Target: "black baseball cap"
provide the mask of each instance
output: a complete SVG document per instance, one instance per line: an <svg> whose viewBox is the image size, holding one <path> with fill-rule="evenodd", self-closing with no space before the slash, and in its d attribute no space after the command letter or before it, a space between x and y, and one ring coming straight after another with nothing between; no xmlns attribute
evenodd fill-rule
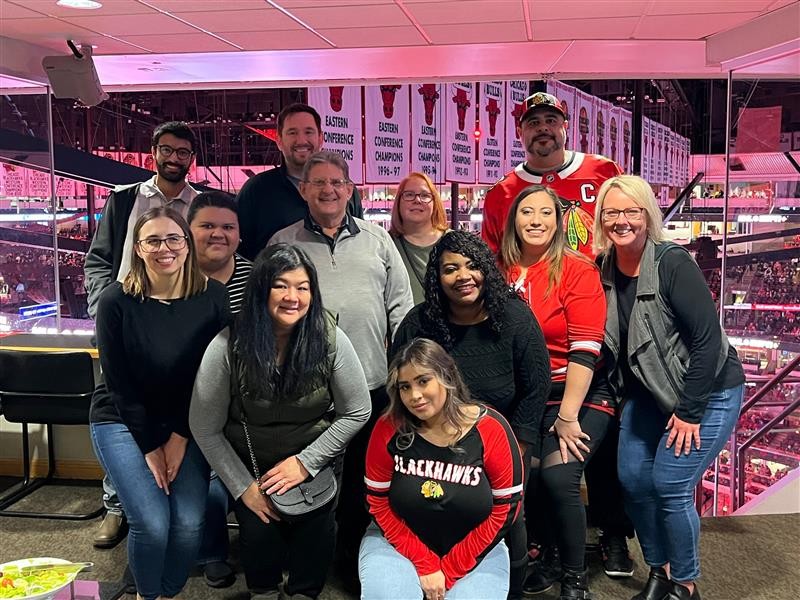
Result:
<svg viewBox="0 0 800 600"><path fill-rule="evenodd" d="M553 95L545 92L536 92L525 99L525 111L520 119L521 124L530 117L536 109L544 108L553 110L562 116L566 120L569 118L562 107L561 101Z"/></svg>

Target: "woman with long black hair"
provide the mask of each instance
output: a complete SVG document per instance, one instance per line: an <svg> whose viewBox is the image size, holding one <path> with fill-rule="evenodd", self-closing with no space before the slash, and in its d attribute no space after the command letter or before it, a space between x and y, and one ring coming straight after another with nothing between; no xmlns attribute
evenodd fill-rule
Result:
<svg viewBox="0 0 800 600"><path fill-rule="evenodd" d="M284 566L290 574L283 593L288 596L316 598L323 588L333 554L335 536L334 501L303 518L292 522L282 519L267 494L284 494L335 462L370 415L370 401L365 376L350 341L336 325L335 318L323 308L315 267L300 248L278 243L262 251L256 261L246 287L244 301L233 328L224 330L210 343L199 369L192 400L190 425L202 451L236 500L234 508L240 527L241 559L251 596L260 600L277 599Z"/></svg>

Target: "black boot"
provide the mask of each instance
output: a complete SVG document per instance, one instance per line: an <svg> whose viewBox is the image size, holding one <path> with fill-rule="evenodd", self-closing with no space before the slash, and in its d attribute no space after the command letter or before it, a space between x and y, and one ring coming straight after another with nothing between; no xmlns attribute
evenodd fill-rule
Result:
<svg viewBox="0 0 800 600"><path fill-rule="evenodd" d="M645 588L630 600L663 600L672 590L672 583L669 579L663 567L652 567Z"/></svg>
<svg viewBox="0 0 800 600"><path fill-rule="evenodd" d="M547 547L543 549L542 553L532 564L524 584L523 590L524 596L531 596L545 592L551 588L553 584L561 579L562 573L562 568L559 553L557 547Z"/></svg>
<svg viewBox="0 0 800 600"><path fill-rule="evenodd" d="M569 569L564 569L561 584L561 588L559 600L592 600L593 598L589 591L588 582L588 576L586 570L576 571Z"/></svg>
<svg viewBox="0 0 800 600"><path fill-rule="evenodd" d="M694 585L694 590L690 595L689 589L677 582L671 582L671 590L664 598L664 600L701 600L697 584Z"/></svg>

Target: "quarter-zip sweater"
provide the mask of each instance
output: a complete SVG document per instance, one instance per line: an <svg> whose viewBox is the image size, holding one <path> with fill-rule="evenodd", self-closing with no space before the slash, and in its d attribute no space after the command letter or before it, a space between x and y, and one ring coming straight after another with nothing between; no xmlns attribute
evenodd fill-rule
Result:
<svg viewBox="0 0 800 600"><path fill-rule="evenodd" d="M306 252L317 269L320 289L325 307L338 316L338 325L351 341L364 370L370 390L383 386L387 377L387 346L400 323L413 305L409 277L390 235L381 227L346 214L336 236L331 239L310 216L276 233L267 244L284 243L298 246Z"/></svg>

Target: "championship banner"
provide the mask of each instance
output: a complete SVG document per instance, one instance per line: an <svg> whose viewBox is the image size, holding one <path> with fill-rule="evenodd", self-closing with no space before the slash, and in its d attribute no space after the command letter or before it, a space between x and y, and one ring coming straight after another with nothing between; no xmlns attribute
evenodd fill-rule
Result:
<svg viewBox="0 0 800 600"><path fill-rule="evenodd" d="M572 149L589 154L595 153L594 134L594 106L593 97L580 91L576 91L576 107L578 123L578 128Z"/></svg>
<svg viewBox="0 0 800 600"><path fill-rule="evenodd" d="M6 197L17 198L27 197L27 177L28 169L3 162L2 166L4 178L3 179L4 194Z"/></svg>
<svg viewBox="0 0 800 600"><path fill-rule="evenodd" d="M612 106L610 112L609 129L608 127L609 137L609 146L607 156L612 160L624 168L619 157L620 141L621 136L620 133L622 128L621 121L621 108Z"/></svg>
<svg viewBox="0 0 800 600"><path fill-rule="evenodd" d="M411 171L420 172L429 176L433 182L439 184L444 182L444 176L442 164L441 140L443 136L443 100L442 95L445 88L442 84L427 83L411 85L410 93L411 101Z"/></svg>
<svg viewBox="0 0 800 600"><path fill-rule="evenodd" d="M366 183L387 183L396 184L407 175L410 164L409 97L409 85L390 84L392 85L368 86L364 88L365 96Z"/></svg>
<svg viewBox="0 0 800 600"><path fill-rule="evenodd" d="M654 123L655 127L655 150L653 163L655 168L654 171L652 183L661 184L665 184L664 173L664 165L665 163L663 154L664 146L665 128L659 123Z"/></svg>
<svg viewBox="0 0 800 600"><path fill-rule="evenodd" d="M619 142L621 152L619 164L625 173L631 173L632 162L631 155L632 127L632 115L630 111L620 108L619 110L621 125L619 135L620 135Z"/></svg>
<svg viewBox="0 0 800 600"><path fill-rule="evenodd" d="M508 172L527 159L522 141L518 135L519 120L525 109L524 101L529 94L529 84L527 80L513 80L506 82L505 105L504 117L506 130L505 135L506 145L504 173Z"/></svg>
<svg viewBox="0 0 800 600"><path fill-rule="evenodd" d="M609 137L610 133L610 119L611 103L600 99L596 99L595 104L595 153L603 156L607 156L610 150L610 142Z"/></svg>
<svg viewBox="0 0 800 600"><path fill-rule="evenodd" d="M445 85L445 135L444 139L445 153L445 176L448 181L475 184L475 144L473 136L476 118L476 104L475 92L476 84L471 82L449 83Z"/></svg>
<svg viewBox="0 0 800 600"><path fill-rule="evenodd" d="M651 167L651 147L652 149L651 140L650 119L646 117L642 117L642 141L641 150L640 169L641 171L640 176L650 182L652 175L650 171Z"/></svg>
<svg viewBox="0 0 800 600"><path fill-rule="evenodd" d="M50 184L50 173L31 169L29 169L28 174L27 195L32 198L49 199L51 195Z"/></svg>
<svg viewBox="0 0 800 600"><path fill-rule="evenodd" d="M323 138L322 148L341 154L347 163L351 180L356 184L363 184L362 137L362 107L360 86L330 86L328 87L312 87L308 89L308 102L320 113Z"/></svg>
<svg viewBox="0 0 800 600"><path fill-rule="evenodd" d="M140 153L136 152L131 152L125 151L121 153L121 161L122 163L134 166L141 167L141 161L142 157Z"/></svg>
<svg viewBox="0 0 800 600"><path fill-rule="evenodd" d="M504 86L502 81L480 83L480 99L479 128L481 133L478 146L478 182L484 184L493 184L504 175L504 149L505 143L503 121L498 119L505 107L504 98Z"/></svg>
<svg viewBox="0 0 800 600"><path fill-rule="evenodd" d="M547 85L548 92L555 96L561 103L561 107L565 114L568 122L567 127L567 137L565 147L568 149L577 149L574 143L578 136L578 120L575 116L578 110L576 98L578 93L577 89L562 82L550 80Z"/></svg>

